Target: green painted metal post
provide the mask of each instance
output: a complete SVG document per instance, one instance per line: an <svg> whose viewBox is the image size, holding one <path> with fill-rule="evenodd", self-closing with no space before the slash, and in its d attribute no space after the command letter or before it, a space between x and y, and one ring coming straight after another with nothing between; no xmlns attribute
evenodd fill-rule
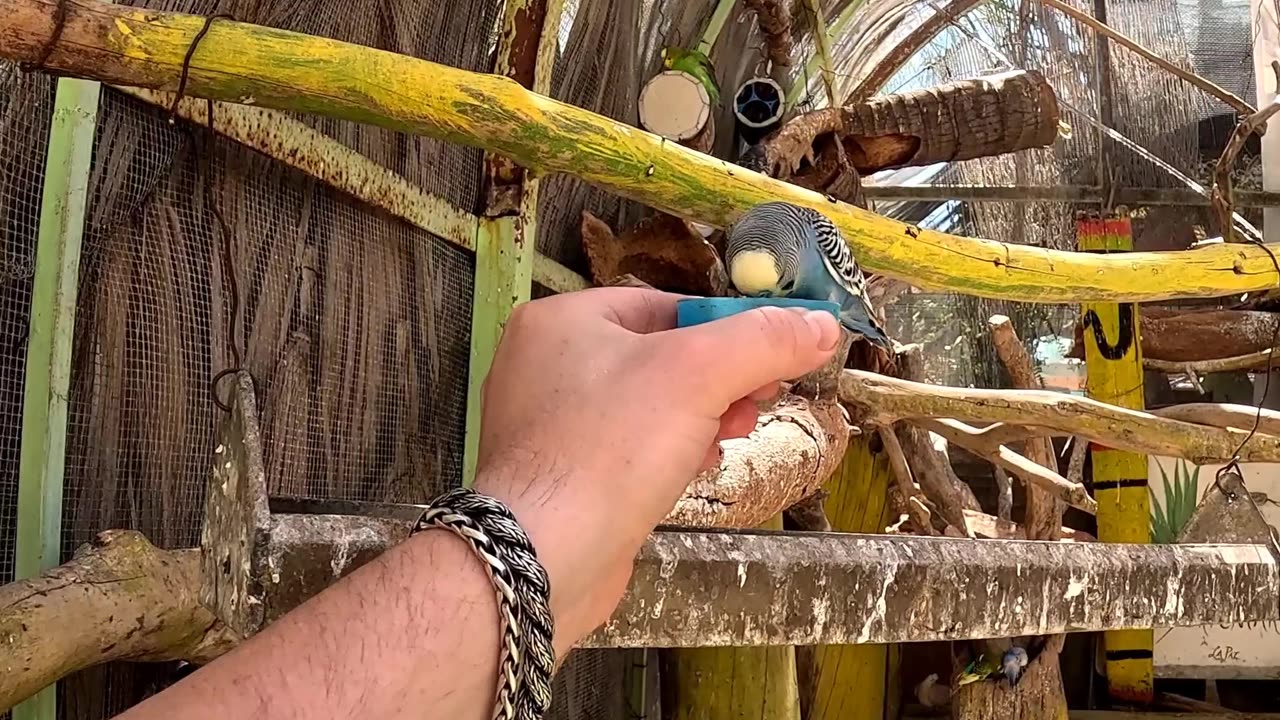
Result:
<svg viewBox="0 0 1280 720"><path fill-rule="evenodd" d="M486 207L477 229L466 422L462 486L471 487L476 475L481 419L482 389L501 335L514 307L530 299L535 256L539 180L513 164L511 160L487 152L485 180ZM558 31L566 0L506 0L495 72L509 77L537 93L549 94L558 44Z"/></svg>
<svg viewBox="0 0 1280 720"><path fill-rule="evenodd" d="M463 484L469 488L475 479L481 411L481 388L492 362L494 353L506 323L516 305L529 300L531 291L534 226L531 214L493 219L481 218L476 241L476 255L474 279L466 427L464 451Z"/></svg>
<svg viewBox="0 0 1280 720"><path fill-rule="evenodd" d="M81 244L100 91L99 82L62 78L58 82L47 153L30 314L22 424L16 548L16 579L36 576L59 563L69 384ZM53 720L56 716L56 689L52 685L13 709L13 720Z"/></svg>

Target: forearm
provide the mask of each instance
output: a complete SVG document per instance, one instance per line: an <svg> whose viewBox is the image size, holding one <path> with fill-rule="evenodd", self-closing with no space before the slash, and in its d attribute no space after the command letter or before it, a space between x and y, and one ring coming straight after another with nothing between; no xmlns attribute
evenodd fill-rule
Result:
<svg viewBox="0 0 1280 720"><path fill-rule="evenodd" d="M284 617L224 657L118 717L122 720L188 720L269 717L275 720L373 717L388 720L400 718L448 718L484 720L490 718L497 685L498 618L493 589L482 565L462 539L444 530L432 530L415 536L372 561Z"/></svg>

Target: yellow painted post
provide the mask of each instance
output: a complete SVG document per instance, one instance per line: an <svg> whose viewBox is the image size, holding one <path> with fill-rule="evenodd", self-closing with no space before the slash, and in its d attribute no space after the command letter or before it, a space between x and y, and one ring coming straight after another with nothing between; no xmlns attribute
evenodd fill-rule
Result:
<svg viewBox="0 0 1280 720"><path fill-rule="evenodd" d="M1144 391L1139 338L1139 316L1136 304L1088 303L1083 305L1087 393L1093 399L1131 409L1145 409ZM1098 504L1097 521L1099 541L1115 543L1150 543L1150 532L1147 458L1143 455L1117 451L1092 442L1093 491ZM1105 665L1110 697L1124 702L1151 703L1153 692L1153 630L1148 629L1104 632ZM1131 251L1133 247L1131 224L1127 217L1098 218L1090 217L1077 220L1077 241L1081 251L1106 253Z"/></svg>
<svg viewBox="0 0 1280 720"><path fill-rule="evenodd" d="M663 697L663 714L670 720L800 720L794 646L767 646L763 647L715 647L670 649L666 655L662 675ZM782 530L782 517L779 513L764 529Z"/></svg>
<svg viewBox="0 0 1280 720"><path fill-rule="evenodd" d="M820 646L813 648L812 676L809 688L803 688L806 720L884 720L887 696L887 674L893 670L889 666L891 646L882 644ZM871 453L868 436L851 437L843 462L825 486L830 493L824 505L832 529L843 532L880 533L887 525L887 497L891 471L886 456Z"/></svg>

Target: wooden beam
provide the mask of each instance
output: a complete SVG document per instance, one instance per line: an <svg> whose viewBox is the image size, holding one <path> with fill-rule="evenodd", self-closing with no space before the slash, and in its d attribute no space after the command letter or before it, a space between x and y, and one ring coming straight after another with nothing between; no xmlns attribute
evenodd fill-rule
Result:
<svg viewBox="0 0 1280 720"><path fill-rule="evenodd" d="M26 358L18 487L15 556L15 579L32 578L59 564L61 559L63 498L69 390L82 238L100 93L99 82L64 78L58 80L48 142L32 292ZM57 715L55 686L49 686L13 709L13 720L54 720Z"/></svg>
<svg viewBox="0 0 1280 720"><path fill-rule="evenodd" d="M738 720L754 716L771 720L798 720L802 717L797 679L796 648L788 645L757 646L747 647L719 646L687 646L672 648L663 653L662 677L665 695L674 699L673 707L664 710L664 716L672 720ZM781 513L762 529L782 531L783 518Z"/></svg>
<svg viewBox="0 0 1280 720"><path fill-rule="evenodd" d="M1086 387L1088 397L1116 406L1140 411L1145 408L1139 313L1135 304L1084 304L1083 309L1085 331ZM1107 446L1105 438L1092 438L1093 491L1098 505L1097 517L1098 539L1105 543L1150 543L1150 536L1147 456ZM1104 634L1105 659L1109 696L1116 700L1149 703L1153 696L1153 632L1148 629L1136 629ZM1077 239L1081 251L1122 253L1132 250L1133 242L1130 220L1126 217L1102 217L1077 220Z"/></svg>
<svg viewBox="0 0 1280 720"><path fill-rule="evenodd" d="M690 530L662 527L648 539L639 554L629 589L612 620L583 643L586 647L672 647L857 644L1002 637L1120 628L1247 622L1280 616L1280 563L1265 545L1107 545L1099 543L1026 542L845 534ZM423 510L422 506L267 497L252 380L243 373L237 377L235 409L223 419L216 462L206 492L206 522L201 534L202 601L229 630L246 638L407 536ZM955 587L955 597L941 603L919 588Z"/></svg>
<svg viewBox="0 0 1280 720"><path fill-rule="evenodd" d="M204 35L189 64L186 91L189 95L342 117L492 150L538 172L567 172L655 208L720 228L760 201L784 199L825 211L843 232L863 264L872 271L928 289L945 289L979 296L1039 302L1120 301L1128 302L1229 295L1276 287L1278 278L1266 250L1246 244L1222 244L1192 251L1133 253L1122 259L1017 246L914 228L678 146L617 122L524 90L511 81L333 40L217 19ZM189 48L206 23L199 17L112 5L96 0L0 0L0 57L21 62L37 62L52 41L45 67L68 75L165 90L175 89ZM58 7L68 10L59 37L52 37Z"/></svg>
<svg viewBox="0 0 1280 720"><path fill-rule="evenodd" d="M1265 545L1145 545L977 540L855 534L700 531L660 528L642 546L628 591L610 622L582 642L581 647L737 647L767 645L859 644L971 639L1112 629L1230 623L1275 619L1280 612L1280 566ZM407 535L415 506L349 504L322 515L289 513L296 509L323 510L325 504L276 499L269 525L254 552L260 559L246 566L251 603L266 610L259 618L218 616L232 628L252 634ZM954 601L936 602L925 587L955 588Z"/></svg>

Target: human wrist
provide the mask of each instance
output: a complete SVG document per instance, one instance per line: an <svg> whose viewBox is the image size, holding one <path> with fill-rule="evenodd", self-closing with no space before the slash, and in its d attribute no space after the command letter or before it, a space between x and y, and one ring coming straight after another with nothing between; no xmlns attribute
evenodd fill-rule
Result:
<svg viewBox="0 0 1280 720"><path fill-rule="evenodd" d="M475 491L492 497L505 504L529 538L538 561L547 573L550 591L549 605L554 621L554 647L557 658L563 658L577 641L597 625L591 621L590 600L593 588L583 582L589 582L590 570L584 567L582 545L590 543L591 534L568 530L575 528L579 530L592 518L579 518L570 492L545 493L543 477L547 472L532 464L502 463L481 468L473 487ZM567 490L582 482L558 474L556 484Z"/></svg>

